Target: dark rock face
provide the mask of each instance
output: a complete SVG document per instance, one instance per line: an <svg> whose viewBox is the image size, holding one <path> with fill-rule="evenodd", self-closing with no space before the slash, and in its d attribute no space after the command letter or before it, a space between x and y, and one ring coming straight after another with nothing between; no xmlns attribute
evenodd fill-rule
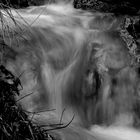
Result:
<svg viewBox="0 0 140 140"><path fill-rule="evenodd" d="M75 8L81 8L87 10L92 10L104 12L112 12L118 14L126 14L130 15L137 14L139 10L139 6L138 2L140 1L136 0L117 0L119 1L111 0L74 0L74 4Z"/></svg>
<svg viewBox="0 0 140 140"><path fill-rule="evenodd" d="M15 1L11 0L0 0L1 6L2 7L6 8L11 7L18 8L22 8L27 7L31 5L42 5L44 2L44 0L38 0L40 1L36 0L13 0Z"/></svg>

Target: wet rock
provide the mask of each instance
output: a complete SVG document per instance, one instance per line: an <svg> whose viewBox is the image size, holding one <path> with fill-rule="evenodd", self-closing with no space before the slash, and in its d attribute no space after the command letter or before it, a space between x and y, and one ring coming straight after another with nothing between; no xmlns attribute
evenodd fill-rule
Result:
<svg viewBox="0 0 140 140"><path fill-rule="evenodd" d="M104 12L112 12L118 14L127 14L129 15L138 14L139 8L138 0L133 1L131 0L117 0L119 1L111 0L74 0L74 4L75 8L81 8L87 10L99 11Z"/></svg>

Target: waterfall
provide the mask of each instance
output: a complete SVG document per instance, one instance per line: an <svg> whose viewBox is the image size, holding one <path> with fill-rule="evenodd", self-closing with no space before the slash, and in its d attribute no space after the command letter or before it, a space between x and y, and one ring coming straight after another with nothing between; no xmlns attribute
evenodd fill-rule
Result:
<svg viewBox="0 0 140 140"><path fill-rule="evenodd" d="M33 7L27 9L11 10L14 17L15 23L3 10L4 16L4 24L0 26L4 41L7 46L5 48L5 52L1 61L14 75L19 76L23 87L21 93L20 98L30 93L33 93L19 102L25 110L38 112L44 110L54 110L49 112L45 112L35 117L38 123L42 124L63 122L65 125L75 116L69 127L63 130L59 130L55 132L66 139L92 140L96 137L101 140L110 139L112 138L118 140L124 139L125 140L139 139L140 137L139 131L135 127L137 122L139 122L139 113L137 108L139 107L139 93L138 89L139 83L139 76L136 68L131 65L131 57L127 49L127 45L120 35L120 25L122 21L122 18L117 18L112 14L96 13L92 13L74 9L70 4L55 4ZM126 136L129 132L132 138ZM7 24L10 28L5 28ZM120 138L116 136L120 134ZM124 132L122 135L120 131Z"/></svg>

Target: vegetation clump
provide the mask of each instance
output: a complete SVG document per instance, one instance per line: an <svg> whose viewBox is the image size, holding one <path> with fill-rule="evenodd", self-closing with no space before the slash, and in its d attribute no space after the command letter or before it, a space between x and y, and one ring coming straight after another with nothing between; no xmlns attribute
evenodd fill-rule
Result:
<svg viewBox="0 0 140 140"><path fill-rule="evenodd" d="M53 140L53 139L47 132L47 131L36 124L30 119L28 117L28 113L25 112L22 108L22 107L17 105L17 101L15 100L15 96L20 94L19 91L20 86L21 88L21 84L19 78L17 78L2 65L0 67L0 140Z"/></svg>

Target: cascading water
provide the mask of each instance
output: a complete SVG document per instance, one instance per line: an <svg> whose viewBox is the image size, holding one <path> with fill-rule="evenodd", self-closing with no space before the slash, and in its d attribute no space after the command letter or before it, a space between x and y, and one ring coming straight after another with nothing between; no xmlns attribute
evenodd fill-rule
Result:
<svg viewBox="0 0 140 140"><path fill-rule="evenodd" d="M61 121L65 124L69 122L74 115L74 119L68 128L52 132L60 135L62 139L71 140L92 140L96 139L103 140L109 139L118 140L136 140L140 139L139 131L133 128L139 120L138 107L139 102L138 98L139 90L138 92L139 81L138 74L135 68L131 66L131 58L127 50L126 44L121 37L119 32L119 28L122 18L116 18L110 14L97 13L93 14L74 9L69 5L59 4L57 5L53 5L34 7L16 12L12 11L14 17L17 23L16 27L12 21L5 15L5 26L7 23L14 32L5 32L4 40L7 45L5 54L3 54L3 64L17 76L21 75L21 81L24 89L21 92L21 96L31 93L34 93L20 101L20 103L27 111L37 111L49 109L55 109L55 111L47 112L35 117L40 124L55 123ZM126 137L129 132L131 137ZM39 17L38 14L42 11Z"/></svg>

